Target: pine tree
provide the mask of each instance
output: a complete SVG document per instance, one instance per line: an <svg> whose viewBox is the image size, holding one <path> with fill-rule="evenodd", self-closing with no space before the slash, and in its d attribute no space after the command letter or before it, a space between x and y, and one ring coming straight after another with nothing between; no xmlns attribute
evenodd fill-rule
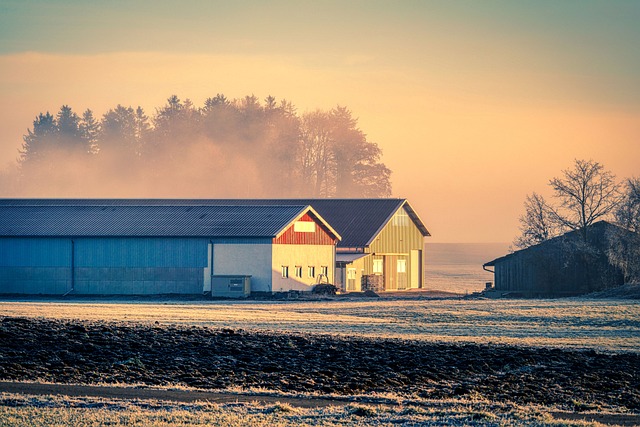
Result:
<svg viewBox="0 0 640 427"><path fill-rule="evenodd" d="M82 137L86 142L91 153L95 154L99 152L98 140L100 132L100 126L98 122L95 118L93 114L92 110L88 109L83 113L79 126L80 133Z"/></svg>
<svg viewBox="0 0 640 427"><path fill-rule="evenodd" d="M151 131L151 127L148 116L145 113L142 107L138 106L135 113L135 135L137 150L139 156L144 150Z"/></svg>
<svg viewBox="0 0 640 427"><path fill-rule="evenodd" d="M23 138L22 150L20 152L20 165L25 166L43 161L48 153L55 147L57 132L57 128L55 118L48 112L44 114L40 113L35 119L33 123L33 130L28 129L27 134Z"/></svg>

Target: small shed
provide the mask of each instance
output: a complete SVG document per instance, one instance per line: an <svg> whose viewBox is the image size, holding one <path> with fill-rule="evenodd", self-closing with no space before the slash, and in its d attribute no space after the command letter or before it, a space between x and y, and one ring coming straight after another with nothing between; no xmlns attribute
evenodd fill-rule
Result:
<svg viewBox="0 0 640 427"><path fill-rule="evenodd" d="M483 265L484 269L494 273L495 289L485 293L489 296L553 297L574 296L622 285L624 281L622 271L610 263L607 254L609 233L620 230L618 227L605 221L601 221L589 226L587 243L579 232L573 231L533 246L490 261Z"/></svg>
<svg viewBox="0 0 640 427"><path fill-rule="evenodd" d="M224 296L242 296L248 293L268 293L293 290L307 290L315 284L321 271L332 282L336 245L341 236L309 205L245 205L241 206L189 204L173 204L170 199L161 203L110 203L45 200L5 200L0 201L0 294L199 294L203 293Z"/></svg>

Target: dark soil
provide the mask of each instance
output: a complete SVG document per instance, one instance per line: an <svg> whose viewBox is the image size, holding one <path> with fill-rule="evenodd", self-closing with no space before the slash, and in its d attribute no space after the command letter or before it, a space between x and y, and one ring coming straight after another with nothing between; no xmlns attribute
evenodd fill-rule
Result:
<svg viewBox="0 0 640 427"><path fill-rule="evenodd" d="M230 387L260 387L288 392L314 392L346 395L391 392L428 398L474 397L527 404L555 405L573 411L618 407L640 413L640 353L603 354L592 351L468 344L460 345L386 339L351 338L311 335L289 334L197 327L50 320L0 317L0 381L38 381L85 384L110 383L161 385L181 385L206 389L224 389Z"/></svg>

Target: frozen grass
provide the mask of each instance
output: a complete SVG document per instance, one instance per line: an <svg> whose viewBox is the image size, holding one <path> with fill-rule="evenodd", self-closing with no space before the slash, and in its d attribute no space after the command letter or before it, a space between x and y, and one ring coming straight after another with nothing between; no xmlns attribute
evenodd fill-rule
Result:
<svg viewBox="0 0 640 427"><path fill-rule="evenodd" d="M34 397L16 394L0 393L0 424L7 427L79 425L86 426L126 426L133 425L156 426L196 426L213 425L236 426L407 426L559 426L595 425L579 421L568 422L556 420L544 409L506 404L490 404L478 402L443 401L432 402L428 405L379 405L349 404L309 409L295 407L285 403L266 404L248 403L217 404L205 402L181 404L147 400L128 401L115 399L40 397Z"/></svg>
<svg viewBox="0 0 640 427"><path fill-rule="evenodd" d="M382 300L346 300L287 302L228 301L178 302L108 302L92 300L67 302L51 301L0 302L0 316L16 316L107 321L132 321L145 323L184 324L254 330L266 330L305 333L319 333L451 342L466 342L571 348L589 348L604 351L640 351L640 302L631 300L602 300L580 299L536 300Z"/></svg>

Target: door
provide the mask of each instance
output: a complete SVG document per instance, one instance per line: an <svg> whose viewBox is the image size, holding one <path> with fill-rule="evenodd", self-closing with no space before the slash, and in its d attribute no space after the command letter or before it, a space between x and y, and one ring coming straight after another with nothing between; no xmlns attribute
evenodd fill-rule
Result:
<svg viewBox="0 0 640 427"><path fill-rule="evenodd" d="M384 276L385 290L397 290L397 256L388 255L384 257Z"/></svg>
<svg viewBox="0 0 640 427"><path fill-rule="evenodd" d="M422 288L422 250L411 250L410 269L410 287L415 289L416 288Z"/></svg>
<svg viewBox="0 0 640 427"><path fill-rule="evenodd" d="M397 289L403 290L407 288L407 262L406 257L398 257L397 262L397 269L396 267L397 275Z"/></svg>
<svg viewBox="0 0 640 427"><path fill-rule="evenodd" d="M354 268L348 268L347 271L347 291L355 291L356 287L356 269Z"/></svg>

